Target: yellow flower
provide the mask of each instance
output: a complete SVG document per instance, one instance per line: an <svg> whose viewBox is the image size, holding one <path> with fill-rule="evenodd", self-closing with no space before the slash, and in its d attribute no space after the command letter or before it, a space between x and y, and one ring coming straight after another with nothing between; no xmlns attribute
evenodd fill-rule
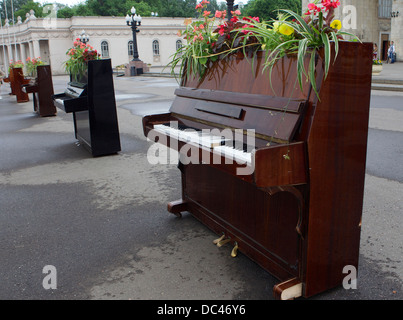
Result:
<svg viewBox="0 0 403 320"><path fill-rule="evenodd" d="M342 25L340 20L333 20L331 24L330 25L331 28L339 30L342 28Z"/></svg>
<svg viewBox="0 0 403 320"><path fill-rule="evenodd" d="M286 24L281 24L279 28L278 27L278 32L282 33L281 34L289 36L290 35L293 33L294 33L294 29L288 25Z"/></svg>

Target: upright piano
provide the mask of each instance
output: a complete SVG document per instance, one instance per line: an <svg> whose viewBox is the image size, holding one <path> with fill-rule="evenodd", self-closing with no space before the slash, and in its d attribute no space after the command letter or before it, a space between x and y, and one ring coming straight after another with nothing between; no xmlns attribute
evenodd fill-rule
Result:
<svg viewBox="0 0 403 320"><path fill-rule="evenodd" d="M55 116L57 112L55 107L53 103L52 97L54 93L52 75L50 65L43 65L37 67L37 77L30 80L28 84L24 84L22 87L22 91L28 94L31 93L33 94L33 104L34 112L43 117L50 116Z"/></svg>
<svg viewBox="0 0 403 320"><path fill-rule="evenodd" d="M182 198L168 204L168 211L178 216L183 212L189 212L218 235L214 242L218 246L232 244L231 256L235 256L239 250L279 280L273 289L274 298L289 299L300 297L309 297L342 284L347 274L343 273L344 266L358 266L366 159L372 64L372 43L340 42L337 60L331 63L328 75L324 80L324 56L322 50L318 53L316 67L317 95L307 80L301 90L298 84L296 70L296 57L285 57L279 60L273 68L271 81L268 72L264 70L264 52L247 59L240 53L212 62L201 79L184 74L169 113L145 116L143 120L144 133L149 139L179 151L179 167L182 179Z"/></svg>
<svg viewBox="0 0 403 320"><path fill-rule="evenodd" d="M94 157L115 154L121 150L118 122L114 89L111 61L109 58L102 60L94 60L88 62L87 76L79 82L70 81L64 93L53 95L52 98L55 106L66 113L72 113L73 115L75 137Z"/></svg>
<svg viewBox="0 0 403 320"><path fill-rule="evenodd" d="M8 78L5 78L4 81L10 83L11 91L11 95L16 95L17 102L20 103L28 102L29 101L29 97L27 93L22 90L23 86L28 84L30 80L24 77L23 69L19 67L20 68L11 68L10 71Z"/></svg>

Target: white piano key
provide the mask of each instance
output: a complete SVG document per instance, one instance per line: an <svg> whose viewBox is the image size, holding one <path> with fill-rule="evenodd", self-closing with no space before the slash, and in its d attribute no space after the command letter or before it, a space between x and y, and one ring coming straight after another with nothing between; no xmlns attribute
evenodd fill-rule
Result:
<svg viewBox="0 0 403 320"><path fill-rule="evenodd" d="M214 147L214 153L216 153L222 155L235 161L240 164L246 163L246 164L250 165L252 162L252 153L250 152L246 152L242 150L236 149L232 147L224 145L220 146L218 146Z"/></svg>

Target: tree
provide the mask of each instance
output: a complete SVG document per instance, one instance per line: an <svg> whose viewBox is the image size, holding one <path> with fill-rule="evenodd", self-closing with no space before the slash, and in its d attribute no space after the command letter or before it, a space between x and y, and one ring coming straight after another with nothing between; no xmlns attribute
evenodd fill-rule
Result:
<svg viewBox="0 0 403 320"><path fill-rule="evenodd" d="M125 10L123 13L123 15L129 14L130 16L131 12L130 11L131 7L135 7L136 11L136 14L143 16L141 17L147 16L151 16L151 12L157 12L157 7L152 7L148 2L144 1L139 2L131 0L127 0L125 4Z"/></svg>
<svg viewBox="0 0 403 320"><path fill-rule="evenodd" d="M14 9L14 13L15 19L17 18L16 11L20 10L23 6L29 2L34 2L31 0L14 0L11 4L11 0L0 0L0 15L1 19L5 19L6 17L6 10L5 10L7 7L7 16L10 21L11 21L13 13L11 9ZM24 15L25 17L25 12ZM12 7L13 4L13 8Z"/></svg>
<svg viewBox="0 0 403 320"><path fill-rule="evenodd" d="M297 13L301 13L301 9L302 5L300 0L251 0L244 8L242 14L246 16L256 16L263 20L268 20L277 18L278 9L286 9L291 10Z"/></svg>
<svg viewBox="0 0 403 320"><path fill-rule="evenodd" d="M32 0L30 0L21 6L21 8L14 13L15 18L19 16L24 20L26 15L26 14L30 12L30 10L34 10L35 15L38 19L39 18L43 17L43 8L41 4Z"/></svg>
<svg viewBox="0 0 403 320"><path fill-rule="evenodd" d="M73 16L74 16L75 11L73 7L72 9L71 7L65 5L57 4L57 18L70 18Z"/></svg>

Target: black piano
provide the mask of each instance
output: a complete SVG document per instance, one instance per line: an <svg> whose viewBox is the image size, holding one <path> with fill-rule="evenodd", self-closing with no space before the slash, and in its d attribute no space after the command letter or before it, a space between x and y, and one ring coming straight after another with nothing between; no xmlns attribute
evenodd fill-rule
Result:
<svg viewBox="0 0 403 320"><path fill-rule="evenodd" d="M338 59L331 63L327 79L324 79L324 53L319 51L316 68L317 86L320 100L308 82L304 81L302 91L297 84L297 57L287 56L278 60L273 70L271 83L267 71L263 73L265 53L260 51L257 56L245 58L241 52L212 62L201 79L188 77L185 71L169 113L145 116L143 120L144 133L149 139L179 151L182 194L181 199L168 203L168 211L180 217L183 212L188 212L218 234L213 242L218 246L231 245L231 255L235 256L238 251L248 256L279 280L273 289L274 297L281 299L311 296L342 284L346 274L342 270L346 265L358 268L366 157L372 65L372 43L340 42Z"/></svg>
<svg viewBox="0 0 403 320"><path fill-rule="evenodd" d="M55 106L66 113L72 113L73 115L75 138L94 156L100 156L114 154L121 150L119 131L113 80L111 62L110 58L102 60L94 60L88 62L87 76L79 82L70 81L64 93L58 94L52 96L53 100Z"/></svg>

